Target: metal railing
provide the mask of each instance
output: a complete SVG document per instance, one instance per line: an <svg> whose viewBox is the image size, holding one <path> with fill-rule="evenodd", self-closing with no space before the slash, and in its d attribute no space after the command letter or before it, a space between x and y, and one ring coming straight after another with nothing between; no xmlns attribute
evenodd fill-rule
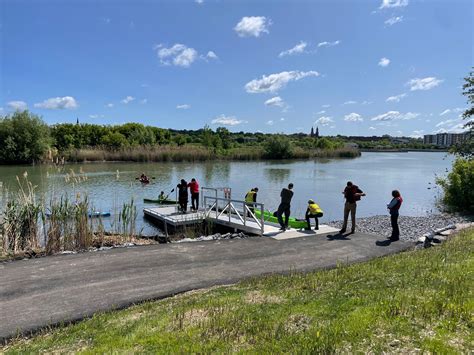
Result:
<svg viewBox="0 0 474 355"><path fill-rule="evenodd" d="M242 224L242 226L249 226L249 222L255 223L260 230L260 235L263 235L264 231L264 203L248 202L241 200L235 200L210 196L204 196L203 200L205 208L205 218L214 218L217 220L223 220L222 216L225 216L229 223L233 223L232 218L238 219ZM258 209L260 213L260 217L257 217L254 212L255 209Z"/></svg>

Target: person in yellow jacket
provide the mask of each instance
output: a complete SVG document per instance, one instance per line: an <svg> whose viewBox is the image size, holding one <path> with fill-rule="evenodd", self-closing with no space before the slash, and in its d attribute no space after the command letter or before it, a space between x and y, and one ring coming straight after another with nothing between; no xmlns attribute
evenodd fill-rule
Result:
<svg viewBox="0 0 474 355"><path fill-rule="evenodd" d="M256 202L257 198L257 194L259 189L256 187L254 188L252 188L245 196L245 201L249 209L253 214L254 212L254 203ZM249 218L250 217L250 213L248 213Z"/></svg>
<svg viewBox="0 0 474 355"><path fill-rule="evenodd" d="M314 218L315 220L315 230L319 230L319 223L318 218L319 218L323 216L323 212L319 206L319 205L314 202L311 198L308 202L308 206L306 211L306 215L305 215L308 226L305 230L311 230L311 227L310 218Z"/></svg>

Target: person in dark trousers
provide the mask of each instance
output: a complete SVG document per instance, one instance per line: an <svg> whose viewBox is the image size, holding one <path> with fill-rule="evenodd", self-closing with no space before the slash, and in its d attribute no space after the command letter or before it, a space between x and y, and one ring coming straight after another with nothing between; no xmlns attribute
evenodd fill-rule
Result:
<svg viewBox="0 0 474 355"><path fill-rule="evenodd" d="M187 180L182 179L181 180L180 184L177 185L178 191L178 201L181 212L185 213L187 212L188 196L188 185L186 181Z"/></svg>
<svg viewBox="0 0 474 355"><path fill-rule="evenodd" d="M279 223L281 227L280 230L285 231L288 227L289 218L290 216L291 200L293 196L293 183L289 183L288 188L283 188L280 194L281 198L281 202L278 208L277 212L277 216ZM283 220L282 215L285 214L285 222L283 222Z"/></svg>
<svg viewBox="0 0 474 355"><path fill-rule="evenodd" d="M190 183L187 185L190 189L191 195L192 209L195 211L197 211L199 207L199 185L195 178L192 178Z"/></svg>
<svg viewBox="0 0 474 355"><path fill-rule="evenodd" d="M351 214L352 226L351 233L355 233L356 221L356 212L357 202L355 202L360 200L361 196L365 196L367 195L349 180L346 187L343 192L342 192L346 200L344 208L344 220L342 228L340 231L341 234L346 232L347 225L349 213Z"/></svg>
<svg viewBox="0 0 474 355"><path fill-rule="evenodd" d="M319 218L323 216L323 212L319 206L319 205L314 202L311 198L308 202L308 207L306 211L305 217L308 225L306 229L307 230L311 230L311 226L310 219L313 218L315 219L315 230L319 230L319 223L318 218Z"/></svg>
<svg viewBox="0 0 474 355"><path fill-rule="evenodd" d="M258 187L254 187L256 188L252 188L245 196L245 201L248 208L251 213L254 213L254 203L256 203L257 199L257 194L259 190ZM248 217L251 217L251 215L249 211L247 214Z"/></svg>
<svg viewBox="0 0 474 355"><path fill-rule="evenodd" d="M400 233L398 224L399 210L402 204L403 200L398 190L393 190L392 193L392 198L391 202L387 205L391 218L392 233L390 239L392 241L398 241L399 239Z"/></svg>

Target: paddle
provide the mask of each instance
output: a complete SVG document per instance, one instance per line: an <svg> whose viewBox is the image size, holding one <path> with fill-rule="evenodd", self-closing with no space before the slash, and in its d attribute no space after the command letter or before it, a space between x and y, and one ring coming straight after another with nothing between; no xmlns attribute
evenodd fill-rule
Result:
<svg viewBox="0 0 474 355"><path fill-rule="evenodd" d="M140 180L140 178L139 177L135 177L135 180ZM152 177L149 179L156 179L156 177Z"/></svg>
<svg viewBox="0 0 474 355"><path fill-rule="evenodd" d="M165 200L167 200L170 194L174 192L175 191L174 187L166 196L164 199Z"/></svg>

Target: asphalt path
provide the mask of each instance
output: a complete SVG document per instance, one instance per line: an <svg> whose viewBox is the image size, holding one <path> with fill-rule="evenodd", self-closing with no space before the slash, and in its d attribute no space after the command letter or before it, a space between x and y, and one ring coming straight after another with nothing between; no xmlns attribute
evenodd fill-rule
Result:
<svg viewBox="0 0 474 355"><path fill-rule="evenodd" d="M0 263L0 341L4 341L21 334L29 334L45 327L80 320L99 312L123 308L142 301L163 298L186 291L218 285L234 283L240 280L261 275L298 271L305 272L317 269L334 267L339 263L353 263L398 252L410 248L414 244L402 242L384 243L382 237L360 233L344 236L335 234L313 235L287 240L276 240L266 237L258 237L245 239L157 245L115 249L69 255L62 255Z"/></svg>

